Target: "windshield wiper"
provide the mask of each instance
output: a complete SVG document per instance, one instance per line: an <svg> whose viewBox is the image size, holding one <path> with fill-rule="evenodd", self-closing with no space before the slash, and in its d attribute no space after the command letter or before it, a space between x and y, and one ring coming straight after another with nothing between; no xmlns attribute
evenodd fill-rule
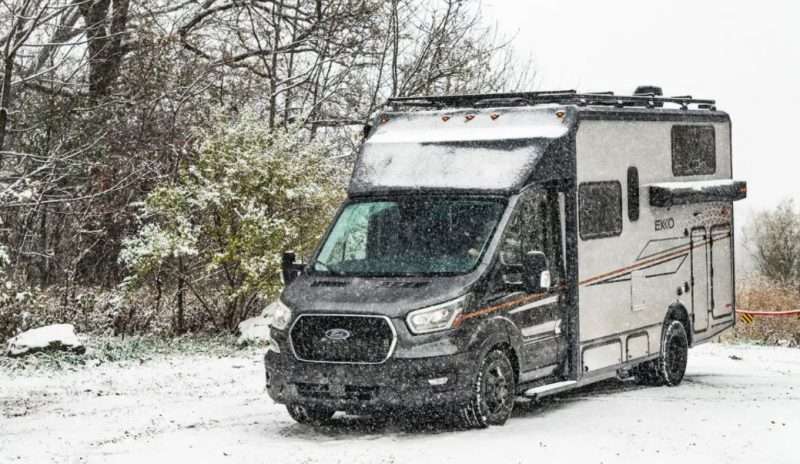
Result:
<svg viewBox="0 0 800 464"><path fill-rule="evenodd" d="M332 268L329 264L319 260L318 260L314 262L314 270L319 271L316 266L320 266L323 268L322 271L328 273L332 275L345 275L340 271L338 271Z"/></svg>

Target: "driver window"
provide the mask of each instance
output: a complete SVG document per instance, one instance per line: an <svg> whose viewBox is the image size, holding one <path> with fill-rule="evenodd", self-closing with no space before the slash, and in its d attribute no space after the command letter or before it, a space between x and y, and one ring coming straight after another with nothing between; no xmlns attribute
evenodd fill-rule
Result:
<svg viewBox="0 0 800 464"><path fill-rule="evenodd" d="M522 194L503 239L500 250L502 262L506 265L517 266L522 264L522 256L529 251L542 251L547 258L552 281L554 285L560 283L564 277L561 217L559 197L563 197L563 193L529 190Z"/></svg>

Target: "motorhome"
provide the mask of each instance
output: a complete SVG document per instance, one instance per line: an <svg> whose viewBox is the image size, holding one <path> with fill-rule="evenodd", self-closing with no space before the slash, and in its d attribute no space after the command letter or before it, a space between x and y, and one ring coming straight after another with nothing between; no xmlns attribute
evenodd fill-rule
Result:
<svg viewBox="0 0 800 464"><path fill-rule="evenodd" d="M299 423L320 423L339 411L357 413L397 410L449 410L469 428L504 424L519 397L540 398L614 377L631 377L648 384L677 386L684 376L689 348L710 340L735 324L733 202L746 197L746 183L732 178L730 117L710 100L663 96L658 87L646 87L629 96L569 91L393 98L366 128L346 199L307 265L296 263L293 253L284 254L285 290L272 308L271 343L265 356L267 391Z"/></svg>

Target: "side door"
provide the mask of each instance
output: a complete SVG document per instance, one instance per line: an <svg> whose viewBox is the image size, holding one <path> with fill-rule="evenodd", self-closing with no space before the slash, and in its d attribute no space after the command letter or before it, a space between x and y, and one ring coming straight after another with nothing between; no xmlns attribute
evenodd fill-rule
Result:
<svg viewBox="0 0 800 464"><path fill-rule="evenodd" d="M520 364L521 380L525 381L548 375L556 370L563 359L567 346L562 335L562 307L566 290L564 283L565 277L563 227L564 220L563 193L540 190L528 190L523 193L518 201L510 223L505 232L500 251L501 282L512 301L520 301L509 309L508 316L520 330L523 340ZM550 284L535 292L527 292L522 283L524 270L522 263L524 256L532 252L542 252L547 260Z"/></svg>
<svg viewBox="0 0 800 464"><path fill-rule="evenodd" d="M712 324L715 326L720 323L715 321L732 317L734 302L733 242L730 224L719 224L710 227L710 237L711 289L711 302Z"/></svg>
<svg viewBox="0 0 800 464"><path fill-rule="evenodd" d="M690 256L691 262L691 281L692 301L693 329L695 333L703 333L709 328L709 313L711 308L709 278L709 238L705 227L696 227L691 230L691 252Z"/></svg>

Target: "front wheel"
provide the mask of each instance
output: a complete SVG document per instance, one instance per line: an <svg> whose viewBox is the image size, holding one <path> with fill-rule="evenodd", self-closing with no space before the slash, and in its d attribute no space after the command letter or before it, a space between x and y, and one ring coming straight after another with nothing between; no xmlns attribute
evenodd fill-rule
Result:
<svg viewBox="0 0 800 464"><path fill-rule="evenodd" d="M473 386L473 397L468 405L462 408L460 412L461 421L466 427L484 428L490 425L503 425L512 414L516 393L516 384L512 365L507 355L501 350L492 350L484 358Z"/></svg>
<svg viewBox="0 0 800 464"><path fill-rule="evenodd" d="M675 386L680 384L685 374L688 357L688 338L686 330L680 321L672 320L666 324L662 337L661 351L659 358L637 367L636 376L640 383L651 385L662 385Z"/></svg>
<svg viewBox="0 0 800 464"><path fill-rule="evenodd" d="M301 424L319 425L328 421L332 418L335 412L334 410L327 409L298 404L289 404L286 407L289 414L295 421Z"/></svg>

